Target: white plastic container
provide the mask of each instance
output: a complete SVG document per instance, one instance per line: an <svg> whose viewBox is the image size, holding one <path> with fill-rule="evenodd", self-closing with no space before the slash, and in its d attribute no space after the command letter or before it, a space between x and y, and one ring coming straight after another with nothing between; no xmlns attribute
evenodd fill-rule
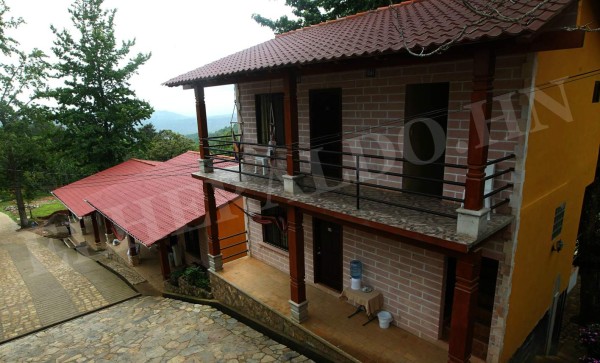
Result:
<svg viewBox="0 0 600 363"><path fill-rule="evenodd" d="M360 278L351 278L351 289L354 290L360 290L362 286Z"/></svg>
<svg viewBox="0 0 600 363"><path fill-rule="evenodd" d="M392 314L386 311L380 311L377 315L379 322L379 324L380 328L385 329L389 328L390 323L393 319Z"/></svg>

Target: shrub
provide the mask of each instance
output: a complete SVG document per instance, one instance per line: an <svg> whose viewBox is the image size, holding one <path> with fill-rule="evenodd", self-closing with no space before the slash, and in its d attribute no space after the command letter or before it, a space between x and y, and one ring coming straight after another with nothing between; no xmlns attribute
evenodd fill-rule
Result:
<svg viewBox="0 0 600 363"><path fill-rule="evenodd" d="M207 272L201 267L196 266L186 268L183 274L184 278L192 285L203 289L207 291L211 291L210 280Z"/></svg>
<svg viewBox="0 0 600 363"><path fill-rule="evenodd" d="M171 272L169 279L169 283L177 287L179 287L179 277L183 276L184 274L184 270L182 269L181 269Z"/></svg>
<svg viewBox="0 0 600 363"><path fill-rule="evenodd" d="M600 363L600 324L592 324L584 328L580 329L580 342L587 350L588 354L584 357L580 359L581 362L592 363Z"/></svg>

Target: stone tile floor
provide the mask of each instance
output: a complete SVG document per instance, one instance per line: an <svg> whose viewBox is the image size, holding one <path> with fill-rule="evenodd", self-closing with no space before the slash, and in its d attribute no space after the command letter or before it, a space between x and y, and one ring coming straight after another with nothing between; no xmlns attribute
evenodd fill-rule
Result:
<svg viewBox="0 0 600 363"><path fill-rule="evenodd" d="M39 362L43 361L78 362L92 361L97 362L119 361L144 362L271 362L279 361L310 362L311 360L245 325L233 318L211 307L158 297L145 296L136 298L11 342L0 346L0 362Z"/></svg>
<svg viewBox="0 0 600 363"><path fill-rule="evenodd" d="M19 336L31 331L63 321L116 302L122 301L138 294L118 277L95 262L66 247L61 241L42 237L28 231L16 231L18 226L4 214L0 213L0 309L0 342Z"/></svg>

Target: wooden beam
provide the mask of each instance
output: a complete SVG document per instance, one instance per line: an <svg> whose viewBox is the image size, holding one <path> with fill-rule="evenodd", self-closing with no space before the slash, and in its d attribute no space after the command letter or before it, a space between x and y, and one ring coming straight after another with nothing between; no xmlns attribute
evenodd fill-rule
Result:
<svg viewBox="0 0 600 363"><path fill-rule="evenodd" d="M479 211L483 206L483 199L485 180L485 171L488 155L489 138L491 117L493 98L493 85L495 69L495 53L490 49L480 49L474 54L473 75L473 88L471 94L471 107L469 129L468 153L467 160L468 168L466 176L465 195L464 209Z"/></svg>
<svg viewBox="0 0 600 363"><path fill-rule="evenodd" d="M287 223L288 253L289 259L291 300L298 305L306 301L305 272L304 246L303 217L302 212L299 208L293 207L287 207Z"/></svg>
<svg viewBox="0 0 600 363"><path fill-rule="evenodd" d="M284 122L285 134L286 156L286 164L287 174L291 176L297 175L300 171L299 164L299 160L298 143L299 139L298 124L297 87L297 77L295 72L290 71L285 76L283 81L284 95Z"/></svg>
<svg viewBox="0 0 600 363"><path fill-rule="evenodd" d="M448 363L468 363L471 356L473 337L474 322L478 299L478 291L481 262L481 249L477 249L464 256L457 259L456 274L456 281L454 291L451 320L451 328L449 342Z"/></svg>
<svg viewBox="0 0 600 363"><path fill-rule="evenodd" d="M214 187L212 184L204 182L203 185L204 202L205 214L205 221L208 240L208 250L210 255L217 256L221 254L220 239L219 241L217 218L217 213L216 202L214 192Z"/></svg>
<svg viewBox="0 0 600 363"><path fill-rule="evenodd" d="M205 160L210 154L208 149L209 143L205 140L208 136L208 131L206 110L204 90L203 86L198 86L194 88L195 92L196 112L198 132L199 144L200 159Z"/></svg>
<svg viewBox="0 0 600 363"><path fill-rule="evenodd" d="M168 279L170 275L170 268L169 261L168 257L170 240L168 236L167 238L161 240L157 242L159 245L159 254L161 273L164 280Z"/></svg>

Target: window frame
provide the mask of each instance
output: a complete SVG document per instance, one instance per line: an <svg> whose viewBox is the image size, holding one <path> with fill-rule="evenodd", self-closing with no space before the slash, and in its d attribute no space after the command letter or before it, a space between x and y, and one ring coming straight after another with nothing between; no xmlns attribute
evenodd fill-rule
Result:
<svg viewBox="0 0 600 363"><path fill-rule="evenodd" d="M269 134L268 113L265 117L263 107L266 103L270 103L273 107L273 111L275 120L275 138L277 145L285 145L285 126L283 106L284 93L264 93L255 95L255 112L257 136L257 143L261 145L268 145L269 139Z"/></svg>
<svg viewBox="0 0 600 363"><path fill-rule="evenodd" d="M263 225L262 226L263 238L263 242L269 245L288 252L289 248L286 232L279 230L278 226L272 223ZM265 202L261 202L261 215L265 216L276 217L281 217L287 222L287 216L286 209L278 205L271 205L268 207L265 206Z"/></svg>

